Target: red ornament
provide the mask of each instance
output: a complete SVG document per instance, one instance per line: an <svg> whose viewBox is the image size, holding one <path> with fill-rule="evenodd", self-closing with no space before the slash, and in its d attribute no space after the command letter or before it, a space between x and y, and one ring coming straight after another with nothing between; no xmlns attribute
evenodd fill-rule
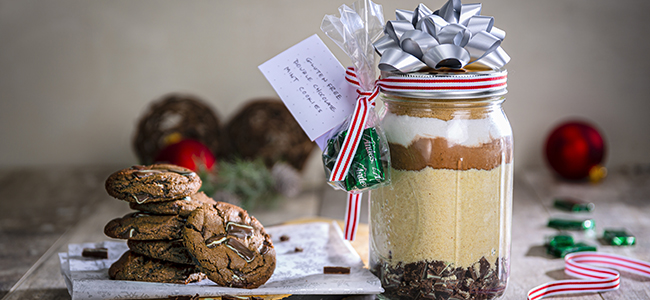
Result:
<svg viewBox="0 0 650 300"><path fill-rule="evenodd" d="M155 158L156 162L163 163L169 163L177 165L196 171L201 171L205 170L212 171L216 161L215 157L207 146L198 141L190 139L185 139L178 142L170 144L161 150Z"/></svg>
<svg viewBox="0 0 650 300"><path fill-rule="evenodd" d="M553 170L566 179L575 180L579 180L590 178L596 181L604 176L604 169L601 164L605 156L606 146L601 133L592 125L583 121L569 121L561 124L552 130L546 141L545 149L545 153L547 161Z"/></svg>

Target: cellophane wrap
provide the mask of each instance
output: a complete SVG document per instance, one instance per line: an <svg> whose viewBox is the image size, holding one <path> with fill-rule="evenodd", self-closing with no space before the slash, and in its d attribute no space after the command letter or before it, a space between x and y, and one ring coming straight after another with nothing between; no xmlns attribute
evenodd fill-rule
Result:
<svg viewBox="0 0 650 300"><path fill-rule="evenodd" d="M337 128L330 132L327 144L323 151L322 159L329 184L335 188L351 192L359 192L379 186L389 181L388 167L390 159L388 145L383 132L379 126L378 118L374 108L374 100L378 91L375 84L377 77L376 54L373 43L381 37L384 31L383 8L369 0L360 0L353 3L352 7L345 5L339 7L340 16L326 15L321 23L321 30L337 44L350 58L354 67L349 69L346 78L352 84L356 85L359 94L354 112Z"/></svg>

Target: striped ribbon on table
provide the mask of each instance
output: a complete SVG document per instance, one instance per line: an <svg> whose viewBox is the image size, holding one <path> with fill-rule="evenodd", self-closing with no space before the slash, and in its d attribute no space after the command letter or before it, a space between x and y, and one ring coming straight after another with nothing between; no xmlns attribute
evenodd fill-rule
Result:
<svg viewBox="0 0 650 300"><path fill-rule="evenodd" d="M532 289L528 293L528 300L535 300L562 294L591 293L609 291L618 289L620 285L620 274L615 269L632 273L642 276L650 278L650 263L643 261L614 254L595 252L578 252L565 255L565 274L580 279L570 280L559 280L543 284Z"/></svg>

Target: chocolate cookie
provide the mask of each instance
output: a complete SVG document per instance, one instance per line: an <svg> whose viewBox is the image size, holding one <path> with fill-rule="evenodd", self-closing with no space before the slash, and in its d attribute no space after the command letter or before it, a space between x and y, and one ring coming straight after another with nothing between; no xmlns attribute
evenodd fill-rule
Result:
<svg viewBox="0 0 650 300"><path fill-rule="evenodd" d="M150 282L177 283L186 284L200 281L205 278L205 274L201 273L196 266L192 265L178 264L159 260L140 255L130 251L126 251L109 269L108 274L111 279L120 280L143 281Z"/></svg>
<svg viewBox="0 0 650 300"><path fill-rule="evenodd" d="M274 272L276 263L275 252L270 236L266 233L261 223L241 208L224 202L219 202L214 205L205 205L197 209L188 217L186 226L183 231L183 238L185 246L202 272L206 274L212 281L222 286L244 288L255 288L265 283Z"/></svg>
<svg viewBox="0 0 650 300"><path fill-rule="evenodd" d="M215 200L209 197L202 192L199 192L190 196L177 200L162 202L156 202L139 204L134 202L130 203L130 209L138 210L155 214L167 214L165 215L177 214L181 216L186 217L194 210L204 204L216 204Z"/></svg>
<svg viewBox="0 0 650 300"><path fill-rule="evenodd" d="M114 219L105 225L104 233L111 238L141 240L166 240L181 239L183 229L186 220L178 215L155 215L139 212L128 214L121 218Z"/></svg>
<svg viewBox="0 0 650 300"><path fill-rule="evenodd" d="M193 261L189 253L185 247L182 238L178 240L154 240L148 241L128 240L127 245L132 252L146 256L166 261L184 264L193 264Z"/></svg>
<svg viewBox="0 0 650 300"><path fill-rule="evenodd" d="M148 166L136 166L118 171L109 176L105 183L105 187L109 195L125 201L141 204L147 202L160 202L181 199L196 193L201 186L202 182L198 175L190 170L179 166L168 164L155 164Z"/></svg>

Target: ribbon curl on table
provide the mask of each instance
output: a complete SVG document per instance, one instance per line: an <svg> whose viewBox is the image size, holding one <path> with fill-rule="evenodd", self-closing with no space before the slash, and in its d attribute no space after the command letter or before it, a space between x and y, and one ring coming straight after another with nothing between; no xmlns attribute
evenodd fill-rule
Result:
<svg viewBox="0 0 650 300"><path fill-rule="evenodd" d="M528 300L535 300L557 295L609 291L618 289L620 285L620 274L616 271L608 268L614 268L650 278L650 263L643 261L613 254L594 252L578 252L565 255L565 273L570 276L576 277L581 279L569 280L560 280L547 283L536 287L530 290L527 297Z"/></svg>
<svg viewBox="0 0 650 300"><path fill-rule="evenodd" d="M418 71L429 67L434 69L447 68L459 69L474 63L479 63L493 69L499 69L509 62L510 58L501 47L501 43L505 37L505 31L494 27L494 17L480 16L481 4L461 4L461 0L449 0L438 10L434 12L421 3L414 11L396 10L396 20L388 21L384 29L384 36L374 43L375 49L381 56L379 64L379 70L406 73Z"/></svg>

